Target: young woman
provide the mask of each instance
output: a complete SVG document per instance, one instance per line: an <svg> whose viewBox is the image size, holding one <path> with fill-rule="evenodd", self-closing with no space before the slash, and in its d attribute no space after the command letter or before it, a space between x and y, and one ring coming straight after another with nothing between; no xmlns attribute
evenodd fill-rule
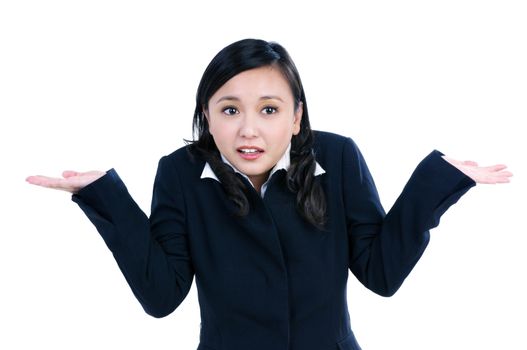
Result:
<svg viewBox="0 0 527 350"><path fill-rule="evenodd" d="M195 275L201 313L200 350L360 350L350 326L346 293L348 269L370 290L384 296L391 296L397 291L422 254L429 241L429 230L437 226L441 215L476 183L505 183L511 175L504 164L481 168L474 162L453 160L435 149L420 162L390 211L385 213L368 167L356 143L347 136L311 130L303 87L295 65L284 48L276 43L247 38L227 46L216 55L205 71L197 91L193 130L197 138L171 153L160 158L154 184L150 218L137 206L115 169L85 172L65 171L62 178L31 176L26 180L33 184L67 191L95 226L114 256L134 294L146 312L155 317L163 317L174 311L186 297Z"/></svg>

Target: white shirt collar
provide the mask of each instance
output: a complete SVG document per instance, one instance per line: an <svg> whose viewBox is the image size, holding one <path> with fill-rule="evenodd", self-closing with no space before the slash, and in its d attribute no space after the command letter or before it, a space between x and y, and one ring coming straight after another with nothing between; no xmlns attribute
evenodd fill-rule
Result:
<svg viewBox="0 0 527 350"><path fill-rule="evenodd" d="M283 155L277 163L272 169L270 173L268 178L262 186L261 191L261 196L263 197L267 187L268 181L275 172L281 169L288 170L290 165L290 152L291 144L290 142L287 148ZM201 175L201 179L206 178L211 178L216 180L220 182L216 175L213 171L208 162L207 161ZM232 167L235 172L240 173L244 177L254 186L247 175L241 172L237 169L221 154L221 157L224 163L225 163ZM325 171L317 161L316 163L315 176L317 176L325 173Z"/></svg>

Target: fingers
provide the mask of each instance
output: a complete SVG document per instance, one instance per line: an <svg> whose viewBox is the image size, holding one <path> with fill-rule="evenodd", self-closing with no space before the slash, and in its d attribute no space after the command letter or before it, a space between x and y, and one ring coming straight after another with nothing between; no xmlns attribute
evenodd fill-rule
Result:
<svg viewBox="0 0 527 350"><path fill-rule="evenodd" d="M497 164L495 165L483 167L481 167L490 171L499 171L504 169L508 167L507 166L503 164Z"/></svg>
<svg viewBox="0 0 527 350"><path fill-rule="evenodd" d="M505 177L499 177L495 178L492 178L488 179L485 183L489 184L504 183L508 183L511 181L507 178Z"/></svg>
<svg viewBox="0 0 527 350"><path fill-rule="evenodd" d="M510 179L509 178L514 175L511 172L507 171L501 171L495 172L487 171L485 172L479 176L479 182L481 183L490 184L505 183L509 183Z"/></svg>
<svg viewBox="0 0 527 350"><path fill-rule="evenodd" d="M56 178L40 175L36 175L34 176L30 176L25 179L28 183L48 188L57 189L67 191L71 191L71 189L64 180L66 179Z"/></svg>
<svg viewBox="0 0 527 350"><path fill-rule="evenodd" d="M37 175L33 176L28 176L26 179L26 181L30 183L30 184L41 185L43 180L44 180L42 175Z"/></svg>
<svg viewBox="0 0 527 350"><path fill-rule="evenodd" d="M48 187L55 187L60 179L56 178L54 178L42 175L37 175L35 176L30 176L26 178L26 181L32 184Z"/></svg>
<svg viewBox="0 0 527 350"><path fill-rule="evenodd" d="M510 181L510 179L508 179L514 175L512 173L508 171L498 173L501 175L498 178L498 182L501 183L509 183Z"/></svg>
<svg viewBox="0 0 527 350"><path fill-rule="evenodd" d="M496 164L494 165L481 167L479 168L487 171L494 172L500 171L507 168L507 165L503 164ZM478 166L476 162L470 161L464 161L463 164L467 165L471 165Z"/></svg>

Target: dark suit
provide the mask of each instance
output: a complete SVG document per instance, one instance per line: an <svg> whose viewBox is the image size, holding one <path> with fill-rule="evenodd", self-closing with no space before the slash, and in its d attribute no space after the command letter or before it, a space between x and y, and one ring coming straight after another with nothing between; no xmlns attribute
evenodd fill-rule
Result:
<svg viewBox="0 0 527 350"><path fill-rule="evenodd" d="M198 158L192 163L185 146L160 159L154 184L150 218L146 216L131 197L113 167L102 177L71 196L96 227L114 256L134 294L146 312L155 317L163 317L174 311L187 295L195 275L201 313L200 350L341 350L360 349L351 330L347 304L347 288L348 269L368 288L382 296L390 296L397 291L422 254L429 241L429 230L437 226L441 215L476 183L470 178L441 158L442 153L434 150L420 162L390 211L386 214L382 206L373 180L362 154L352 139L331 133L316 131L314 148L317 160L327 173L315 177L322 183L327 199L328 231L319 231L301 219L294 206L295 195L287 191L284 169L273 174L263 199L241 174L237 174L250 188L248 194L251 210L247 217L237 218L233 215L236 206L227 197L220 183L212 178L199 178L206 163Z"/></svg>

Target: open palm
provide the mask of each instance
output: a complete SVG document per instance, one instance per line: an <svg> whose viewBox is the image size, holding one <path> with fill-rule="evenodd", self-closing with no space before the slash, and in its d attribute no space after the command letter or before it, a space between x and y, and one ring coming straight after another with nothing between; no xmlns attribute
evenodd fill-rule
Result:
<svg viewBox="0 0 527 350"><path fill-rule="evenodd" d="M487 184L506 183L510 182L509 178L514 174L508 171L503 171L508 167L503 164L498 164L484 167L480 166L476 162L472 161L460 161L443 155L442 157L448 162L457 168L465 174L473 179L477 183Z"/></svg>
<svg viewBox="0 0 527 350"><path fill-rule="evenodd" d="M40 175L28 176L25 180L31 184L32 184L54 189L75 193L82 188L106 174L106 172L93 170L95 171L80 172L69 170L67 170L62 173L63 178L57 178Z"/></svg>

